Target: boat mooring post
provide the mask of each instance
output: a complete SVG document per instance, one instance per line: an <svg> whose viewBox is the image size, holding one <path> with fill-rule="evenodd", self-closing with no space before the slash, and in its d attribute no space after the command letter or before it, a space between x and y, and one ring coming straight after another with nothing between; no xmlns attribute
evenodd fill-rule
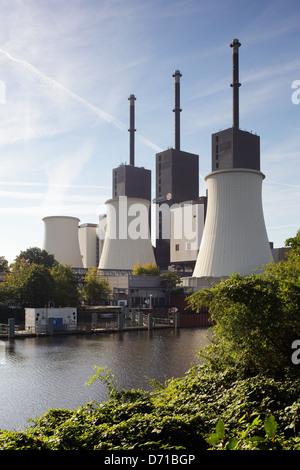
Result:
<svg viewBox="0 0 300 470"><path fill-rule="evenodd" d="M9 318L8 321L8 337L10 338L14 338L15 334L15 322L14 318Z"/></svg>

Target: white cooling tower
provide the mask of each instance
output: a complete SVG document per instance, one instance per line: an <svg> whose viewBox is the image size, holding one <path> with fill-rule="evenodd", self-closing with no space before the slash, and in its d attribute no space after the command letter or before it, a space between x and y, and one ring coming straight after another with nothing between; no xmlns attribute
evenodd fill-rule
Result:
<svg viewBox="0 0 300 470"><path fill-rule="evenodd" d="M216 277L229 276L234 272L243 275L250 275L254 270L271 261L272 257L264 220L262 204L262 182L265 176L259 171L248 169L231 169L212 172L205 177L208 187L208 202L206 219L202 238L193 276L198 277Z"/></svg>
<svg viewBox="0 0 300 470"><path fill-rule="evenodd" d="M144 199L134 198L128 198L125 196L120 196L119 198L111 199L106 202L107 208L107 228L100 260L99 265L99 269L107 269L132 270L136 264L152 263L156 264L151 239L149 227L149 213L150 201Z"/></svg>
<svg viewBox="0 0 300 470"><path fill-rule="evenodd" d="M75 217L63 216L51 216L43 218L44 226L44 236L43 249L49 253L54 255L55 259L61 264L66 264L75 267L83 267L82 259L79 245L78 228L79 219Z"/></svg>

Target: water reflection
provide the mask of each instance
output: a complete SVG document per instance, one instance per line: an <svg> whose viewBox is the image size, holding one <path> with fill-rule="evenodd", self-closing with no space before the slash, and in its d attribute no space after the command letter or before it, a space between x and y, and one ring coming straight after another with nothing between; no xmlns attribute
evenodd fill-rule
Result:
<svg viewBox="0 0 300 470"><path fill-rule="evenodd" d="M164 382L170 378L183 376L192 364L198 361L194 353L208 343L207 329L188 329L176 330L163 330L137 331L108 334L80 336L59 336L40 338L29 338L21 340L0 341L0 429L16 429L20 426L25 427L28 419L38 416L51 408L66 408L73 409L92 400L101 402L107 399L107 391L104 384L98 381L89 388L85 384L90 376L94 374L94 365L111 369L120 387L129 389L134 388L150 389L149 378Z"/></svg>

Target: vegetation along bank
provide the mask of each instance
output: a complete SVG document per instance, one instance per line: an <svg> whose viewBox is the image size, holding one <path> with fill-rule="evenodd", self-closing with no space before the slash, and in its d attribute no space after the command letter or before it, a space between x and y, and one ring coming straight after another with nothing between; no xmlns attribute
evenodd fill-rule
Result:
<svg viewBox="0 0 300 470"><path fill-rule="evenodd" d="M109 397L105 403L87 403L75 410L52 409L32 422L26 430L16 432L0 430L0 450L149 450L184 449L188 451L223 450L300 450L300 230L297 235L285 243L291 248L286 261L268 264L262 273L244 277L235 274L208 290L198 291L189 297L190 307L196 310L208 305L213 322L213 342L199 353L203 360L201 364L190 369L184 377L170 380L163 384L153 382L153 388L151 393L140 390L120 390L111 370L97 366L89 384L95 388L98 380L106 383Z"/></svg>

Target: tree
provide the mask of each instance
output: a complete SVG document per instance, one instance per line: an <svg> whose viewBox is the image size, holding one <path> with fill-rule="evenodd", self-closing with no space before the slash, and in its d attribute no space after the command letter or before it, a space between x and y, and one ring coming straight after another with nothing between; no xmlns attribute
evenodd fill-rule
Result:
<svg viewBox="0 0 300 470"><path fill-rule="evenodd" d="M28 263L31 264L43 265L48 268L58 265L58 263L55 259L53 254L49 254L46 250L43 250L37 247L31 247L24 251L21 251L19 255L17 256L15 261L17 262L23 259Z"/></svg>
<svg viewBox="0 0 300 470"><path fill-rule="evenodd" d="M23 305L27 307L33 307L37 308L42 307L47 307L50 301L52 300L54 291L54 281L49 270L43 265L37 265L32 265L32 270L25 286L24 292Z"/></svg>
<svg viewBox="0 0 300 470"><path fill-rule="evenodd" d="M263 373L278 377L284 374L288 370L295 373L295 367L291 359L293 342L300 339L300 290L299 286L300 272L300 256L299 245L300 231L294 240L290 242L291 249L287 259L278 263L271 263L265 267L264 273L243 277L235 273L227 279L207 290L200 290L189 297L188 302L189 307L197 311L202 306L208 306L211 318L215 324L213 328L216 347L213 347L215 364L219 363L223 368L231 362L238 363L243 373L252 374Z"/></svg>
<svg viewBox="0 0 300 470"><path fill-rule="evenodd" d="M54 285L53 300L55 305L60 307L73 306L77 306L79 299L79 291L77 285L77 279L70 266L65 266L60 264L52 267L50 272L54 281Z"/></svg>
<svg viewBox="0 0 300 470"><path fill-rule="evenodd" d="M52 299L53 294L54 282L48 269L41 265L29 264L23 259L12 265L11 272L5 275L4 284L4 289L6 297L12 299L23 307L42 307L47 306L48 302Z"/></svg>
<svg viewBox="0 0 300 470"><path fill-rule="evenodd" d="M160 275L161 279L161 283L162 287L164 287L168 289L174 289L179 285L181 284L181 279L178 273L170 271L163 273Z"/></svg>
<svg viewBox="0 0 300 470"><path fill-rule="evenodd" d="M133 275L152 275L157 276L160 274L160 270L158 266L157 267L155 263L144 263L142 267L140 263L139 263L135 265L133 271Z"/></svg>
<svg viewBox="0 0 300 470"><path fill-rule="evenodd" d="M292 256L296 255L300 255L300 229L299 229L295 237L290 238L286 240L285 245L286 246L291 248Z"/></svg>
<svg viewBox="0 0 300 470"><path fill-rule="evenodd" d="M9 270L8 261L6 260L4 256L0 256L0 272L8 272Z"/></svg>
<svg viewBox="0 0 300 470"><path fill-rule="evenodd" d="M107 280L103 279L99 276L97 268L90 268L87 272L84 279L84 284L81 289L81 293L83 297L89 304L94 305L100 304L110 299L111 293L111 289Z"/></svg>

